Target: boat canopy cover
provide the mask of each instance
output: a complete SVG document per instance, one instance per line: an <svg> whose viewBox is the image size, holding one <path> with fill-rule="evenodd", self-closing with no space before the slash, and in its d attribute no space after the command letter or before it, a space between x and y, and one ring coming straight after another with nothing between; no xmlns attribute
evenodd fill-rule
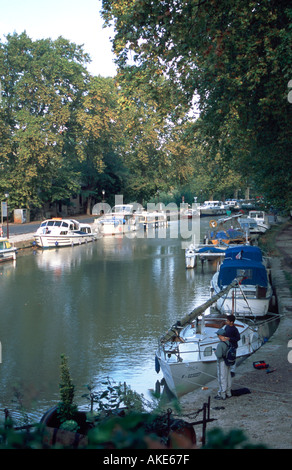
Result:
<svg viewBox="0 0 292 470"><path fill-rule="evenodd" d="M268 285L267 272L265 267L262 263L255 261L251 260L235 259L236 260L225 259L220 267L218 279L218 284L221 289L224 286L229 285L235 278L244 277L240 284L247 285L257 285L263 287L267 287Z"/></svg>
<svg viewBox="0 0 292 470"><path fill-rule="evenodd" d="M216 235L215 233L215 239L232 239L241 238L245 235L240 230L232 229L226 229L228 230L223 230L217 231ZM213 237L214 235L211 234L211 237Z"/></svg>
<svg viewBox="0 0 292 470"><path fill-rule="evenodd" d="M211 246L207 246L202 248L198 250L198 253L223 253L227 250L223 249L219 249L215 247L213 247L210 245Z"/></svg>
<svg viewBox="0 0 292 470"><path fill-rule="evenodd" d="M241 246L228 247L225 253L225 259L236 259L237 256L240 259L247 259L262 262L263 258L262 256L262 252L260 248L256 246L245 245L241 245Z"/></svg>

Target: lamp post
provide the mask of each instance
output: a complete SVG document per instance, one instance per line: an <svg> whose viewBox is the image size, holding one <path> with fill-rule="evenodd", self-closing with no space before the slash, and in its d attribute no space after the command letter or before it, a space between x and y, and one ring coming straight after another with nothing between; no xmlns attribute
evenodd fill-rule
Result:
<svg viewBox="0 0 292 470"><path fill-rule="evenodd" d="M5 196L7 200L6 202L7 218L7 237L9 240L9 229L8 214L9 214L8 207L8 203L9 193L7 192L6 191Z"/></svg>

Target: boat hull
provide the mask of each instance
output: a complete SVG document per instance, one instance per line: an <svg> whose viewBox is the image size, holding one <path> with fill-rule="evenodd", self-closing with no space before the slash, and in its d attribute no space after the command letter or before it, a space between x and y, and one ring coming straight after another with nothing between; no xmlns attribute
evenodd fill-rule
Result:
<svg viewBox="0 0 292 470"><path fill-rule="evenodd" d="M96 238L94 234L79 233L81 234L67 235L49 235L51 234L45 235L34 235L34 240L36 245L41 248L45 249L47 248L66 247L84 244L94 241Z"/></svg>
<svg viewBox="0 0 292 470"><path fill-rule="evenodd" d="M10 243L9 239L0 237L0 263L6 261L15 260L16 258L17 249L14 245Z"/></svg>
<svg viewBox="0 0 292 470"><path fill-rule="evenodd" d="M185 338L186 342L182 343L175 347L169 343L161 344L156 353L156 357L168 388L175 396L179 397L195 390L205 385L211 381L217 378L217 360L215 352L219 339L215 340L217 330L218 326L213 325L212 341L205 342L199 336L196 342ZM262 346L262 341L258 333L246 325L247 326L239 328L241 338L238 344L236 364L240 363Z"/></svg>
<svg viewBox="0 0 292 470"><path fill-rule="evenodd" d="M11 260L16 260L16 255L17 249L15 248L10 249L12 250L0 250L0 263L3 262Z"/></svg>
<svg viewBox="0 0 292 470"><path fill-rule="evenodd" d="M110 236L121 235L137 231L137 225L132 223L120 224L119 222L118 224L112 223L100 223L98 226L98 231L101 235L106 236Z"/></svg>

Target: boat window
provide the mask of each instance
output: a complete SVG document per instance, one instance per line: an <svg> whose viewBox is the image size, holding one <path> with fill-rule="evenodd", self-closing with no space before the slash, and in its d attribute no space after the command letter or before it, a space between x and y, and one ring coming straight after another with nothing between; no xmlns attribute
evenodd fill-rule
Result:
<svg viewBox="0 0 292 470"><path fill-rule="evenodd" d="M54 221L52 220L50 221L48 221L47 224L49 226L53 226L54 225Z"/></svg>
<svg viewBox="0 0 292 470"><path fill-rule="evenodd" d="M4 242L0 242L0 249L4 249Z"/></svg>
<svg viewBox="0 0 292 470"><path fill-rule="evenodd" d="M245 279L252 279L253 275L253 270L251 269L237 269L236 272L236 277L244 276Z"/></svg>
<svg viewBox="0 0 292 470"><path fill-rule="evenodd" d="M61 221L55 221L54 225L58 227L62 226L61 225Z"/></svg>
<svg viewBox="0 0 292 470"><path fill-rule="evenodd" d="M43 227L47 225L47 221L45 221L41 223L41 227Z"/></svg>
<svg viewBox="0 0 292 470"><path fill-rule="evenodd" d="M241 335L241 339L243 346L246 342L246 338L245 335Z"/></svg>
<svg viewBox="0 0 292 470"><path fill-rule="evenodd" d="M204 350L204 355L205 357L209 356L212 356L212 347L210 346L211 347L206 347Z"/></svg>

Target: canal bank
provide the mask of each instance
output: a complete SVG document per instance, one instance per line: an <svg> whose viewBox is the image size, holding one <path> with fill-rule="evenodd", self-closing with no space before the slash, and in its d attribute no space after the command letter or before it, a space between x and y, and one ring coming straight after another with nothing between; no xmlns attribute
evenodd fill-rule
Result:
<svg viewBox="0 0 292 470"><path fill-rule="evenodd" d="M292 365L288 360L288 354L292 349L288 347L288 343L292 336L292 302L287 280L284 272L290 273L292 248L292 224L287 222L279 233L276 242L280 256L274 257L272 261L272 281L277 295L279 315L281 319L280 324L276 332L262 348L239 367L233 382L233 390L248 388L250 393L235 397L222 402L213 399L217 392L217 383L216 379L208 384L206 389L191 393L181 399L181 405L183 418L192 422L201 419L200 415L196 418L197 410L201 408L204 402L211 398L211 408L210 418L217 420L207 424L207 433L215 428L219 428L225 433L232 429L239 429L243 431L249 442L255 445L264 443L268 448L281 449L292 448L291 426L292 408ZM32 240L32 233L10 236L17 246L21 243L29 247ZM252 362L264 360L272 372L267 374L267 370L255 370ZM201 426L196 426L197 439L200 439Z"/></svg>
<svg viewBox="0 0 292 470"><path fill-rule="evenodd" d="M181 398L180 403L184 419L192 421L197 411L210 396L210 418L216 419L207 425L207 432L220 428L225 435L235 429L243 431L248 442L254 445L264 444L268 449L292 449L291 425L292 417L292 344L288 344L292 339L292 298L288 283L288 279L292 269L292 222L290 221L284 224L276 239L276 246L280 255L272 259L271 276L277 299L280 322L278 328L272 336L262 347L239 366L233 381L232 390L246 389L250 392L221 401L214 399L217 392L217 379L209 383L205 389L195 391ZM270 365L268 369L256 370L252 364L257 361L264 361ZM197 440L200 440L201 426L196 426Z"/></svg>

